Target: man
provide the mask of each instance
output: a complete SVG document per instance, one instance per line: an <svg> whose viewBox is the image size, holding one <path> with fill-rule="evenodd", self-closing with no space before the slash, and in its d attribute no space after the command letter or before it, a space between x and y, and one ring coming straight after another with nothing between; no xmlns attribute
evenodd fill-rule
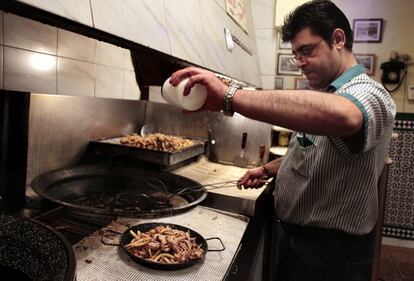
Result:
<svg viewBox="0 0 414 281"><path fill-rule="evenodd" d="M209 94L202 110L237 112L247 117L296 130L292 136L286 156L266 164L262 167L249 170L240 180L239 187L257 188L263 185L263 176L276 176L275 210L282 223L284 230L280 245L280 256L276 279L283 281L298 280L369 280L372 266L374 243L374 227L376 223L378 210L377 185L391 136L395 114L395 105L387 91L378 83L367 76L362 65L358 64L352 52L353 36L347 17L331 1L312 1L299 6L286 18L282 31L282 40L291 42L294 61L309 81L312 90L273 90L251 91L237 90L231 84L228 88L210 72L195 68L187 68L172 74L171 83L176 86L185 76L190 78L185 90L185 95L196 82L205 85Z"/></svg>

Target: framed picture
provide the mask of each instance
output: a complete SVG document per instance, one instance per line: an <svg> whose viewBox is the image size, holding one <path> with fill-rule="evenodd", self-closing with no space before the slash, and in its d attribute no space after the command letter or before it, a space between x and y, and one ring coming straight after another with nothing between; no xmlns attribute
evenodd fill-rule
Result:
<svg viewBox="0 0 414 281"><path fill-rule="evenodd" d="M291 49L292 47L290 42L283 42L281 36L279 36L279 49Z"/></svg>
<svg viewBox="0 0 414 281"><path fill-rule="evenodd" d="M247 35L248 32L247 11L247 6L246 8L245 0L227 0L225 1L226 5L226 11L229 16L244 30Z"/></svg>
<svg viewBox="0 0 414 281"><path fill-rule="evenodd" d="M275 80L275 89L283 89L283 85L284 79L280 77L276 77Z"/></svg>
<svg viewBox="0 0 414 281"><path fill-rule="evenodd" d="M297 77L299 78L295 78L295 89L310 89L309 80L304 77Z"/></svg>
<svg viewBox="0 0 414 281"><path fill-rule="evenodd" d="M354 42L361 42L376 43L381 42L382 38L382 27L383 19L355 19L353 22Z"/></svg>
<svg viewBox="0 0 414 281"><path fill-rule="evenodd" d="M302 75L302 71L294 64L289 60L295 57L291 54L278 54L277 73L279 75L298 75L296 76Z"/></svg>
<svg viewBox="0 0 414 281"><path fill-rule="evenodd" d="M355 54L356 60L357 58L358 63L362 64L365 68L368 75L375 75L375 68L376 58L375 54Z"/></svg>

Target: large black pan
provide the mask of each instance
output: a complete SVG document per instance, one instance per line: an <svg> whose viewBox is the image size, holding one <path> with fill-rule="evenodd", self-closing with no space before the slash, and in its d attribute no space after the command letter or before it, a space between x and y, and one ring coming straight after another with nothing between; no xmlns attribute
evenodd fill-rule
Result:
<svg viewBox="0 0 414 281"><path fill-rule="evenodd" d="M92 214L117 216L128 217L151 217L165 215L183 211L195 206L206 198L207 192L198 182L184 177L166 172L131 167L127 167L96 165L85 165L51 171L38 176L32 181L31 185L34 191L43 198L56 203L69 207L70 211ZM190 187L195 187L198 191L181 195L189 204L175 207L169 206L158 208L140 208L140 203L133 200L136 193L146 193L155 191L153 185L159 181L163 182L167 192L174 194L175 190Z"/></svg>
<svg viewBox="0 0 414 281"><path fill-rule="evenodd" d="M0 278L3 278L5 273L12 273L12 276L8 275L7 280L24 280L47 281L67 281L76 280L75 269L76 265L73 251L69 242L59 233L53 229L41 223L4 214L0 214Z"/></svg>
<svg viewBox="0 0 414 281"><path fill-rule="evenodd" d="M163 270L175 270L187 268L197 263L203 262L207 251L224 251L225 247L222 242L220 238L217 237L205 238L195 231L191 229L184 226L168 223L157 223L154 222L150 223L144 223L133 226L128 229L122 233L119 244L115 244L107 243L103 240L101 241L108 245L118 245L122 247L131 259L140 264L146 267L154 269ZM186 261L186 262L171 264L156 262L140 258L132 254L125 246L130 243L133 238L134 237L130 234L130 230L137 232L137 231L144 232L148 231L159 226L169 226L174 229L180 230L185 232L189 232L191 237L194 237L197 244L200 245L204 252L202 258ZM207 240L211 240L213 239L219 240L221 244L222 248L218 249L208 249Z"/></svg>

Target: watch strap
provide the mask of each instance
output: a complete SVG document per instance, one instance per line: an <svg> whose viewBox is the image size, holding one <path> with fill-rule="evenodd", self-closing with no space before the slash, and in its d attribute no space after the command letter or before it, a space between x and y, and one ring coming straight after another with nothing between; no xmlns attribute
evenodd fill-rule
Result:
<svg viewBox="0 0 414 281"><path fill-rule="evenodd" d="M234 96L236 92L239 88L239 85L235 82L231 81L228 86L228 87L224 96L224 102L223 111L225 115L229 116L233 116L234 112L232 107L233 99Z"/></svg>

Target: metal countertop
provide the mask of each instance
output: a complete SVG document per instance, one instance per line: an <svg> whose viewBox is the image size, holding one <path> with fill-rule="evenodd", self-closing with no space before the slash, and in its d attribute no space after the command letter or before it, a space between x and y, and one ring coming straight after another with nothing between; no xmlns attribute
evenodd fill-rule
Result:
<svg viewBox="0 0 414 281"><path fill-rule="evenodd" d="M265 192L271 192L272 186L269 182L266 186L258 189L245 189L241 190L237 189L236 185L223 188L215 189L208 191L207 199L202 204L210 207L248 216L254 216L257 204L260 200L260 196ZM199 160L172 172L172 173L192 179L202 184L206 184L229 181L234 180L238 180L248 169L234 166L211 162L204 156L199 159Z"/></svg>

